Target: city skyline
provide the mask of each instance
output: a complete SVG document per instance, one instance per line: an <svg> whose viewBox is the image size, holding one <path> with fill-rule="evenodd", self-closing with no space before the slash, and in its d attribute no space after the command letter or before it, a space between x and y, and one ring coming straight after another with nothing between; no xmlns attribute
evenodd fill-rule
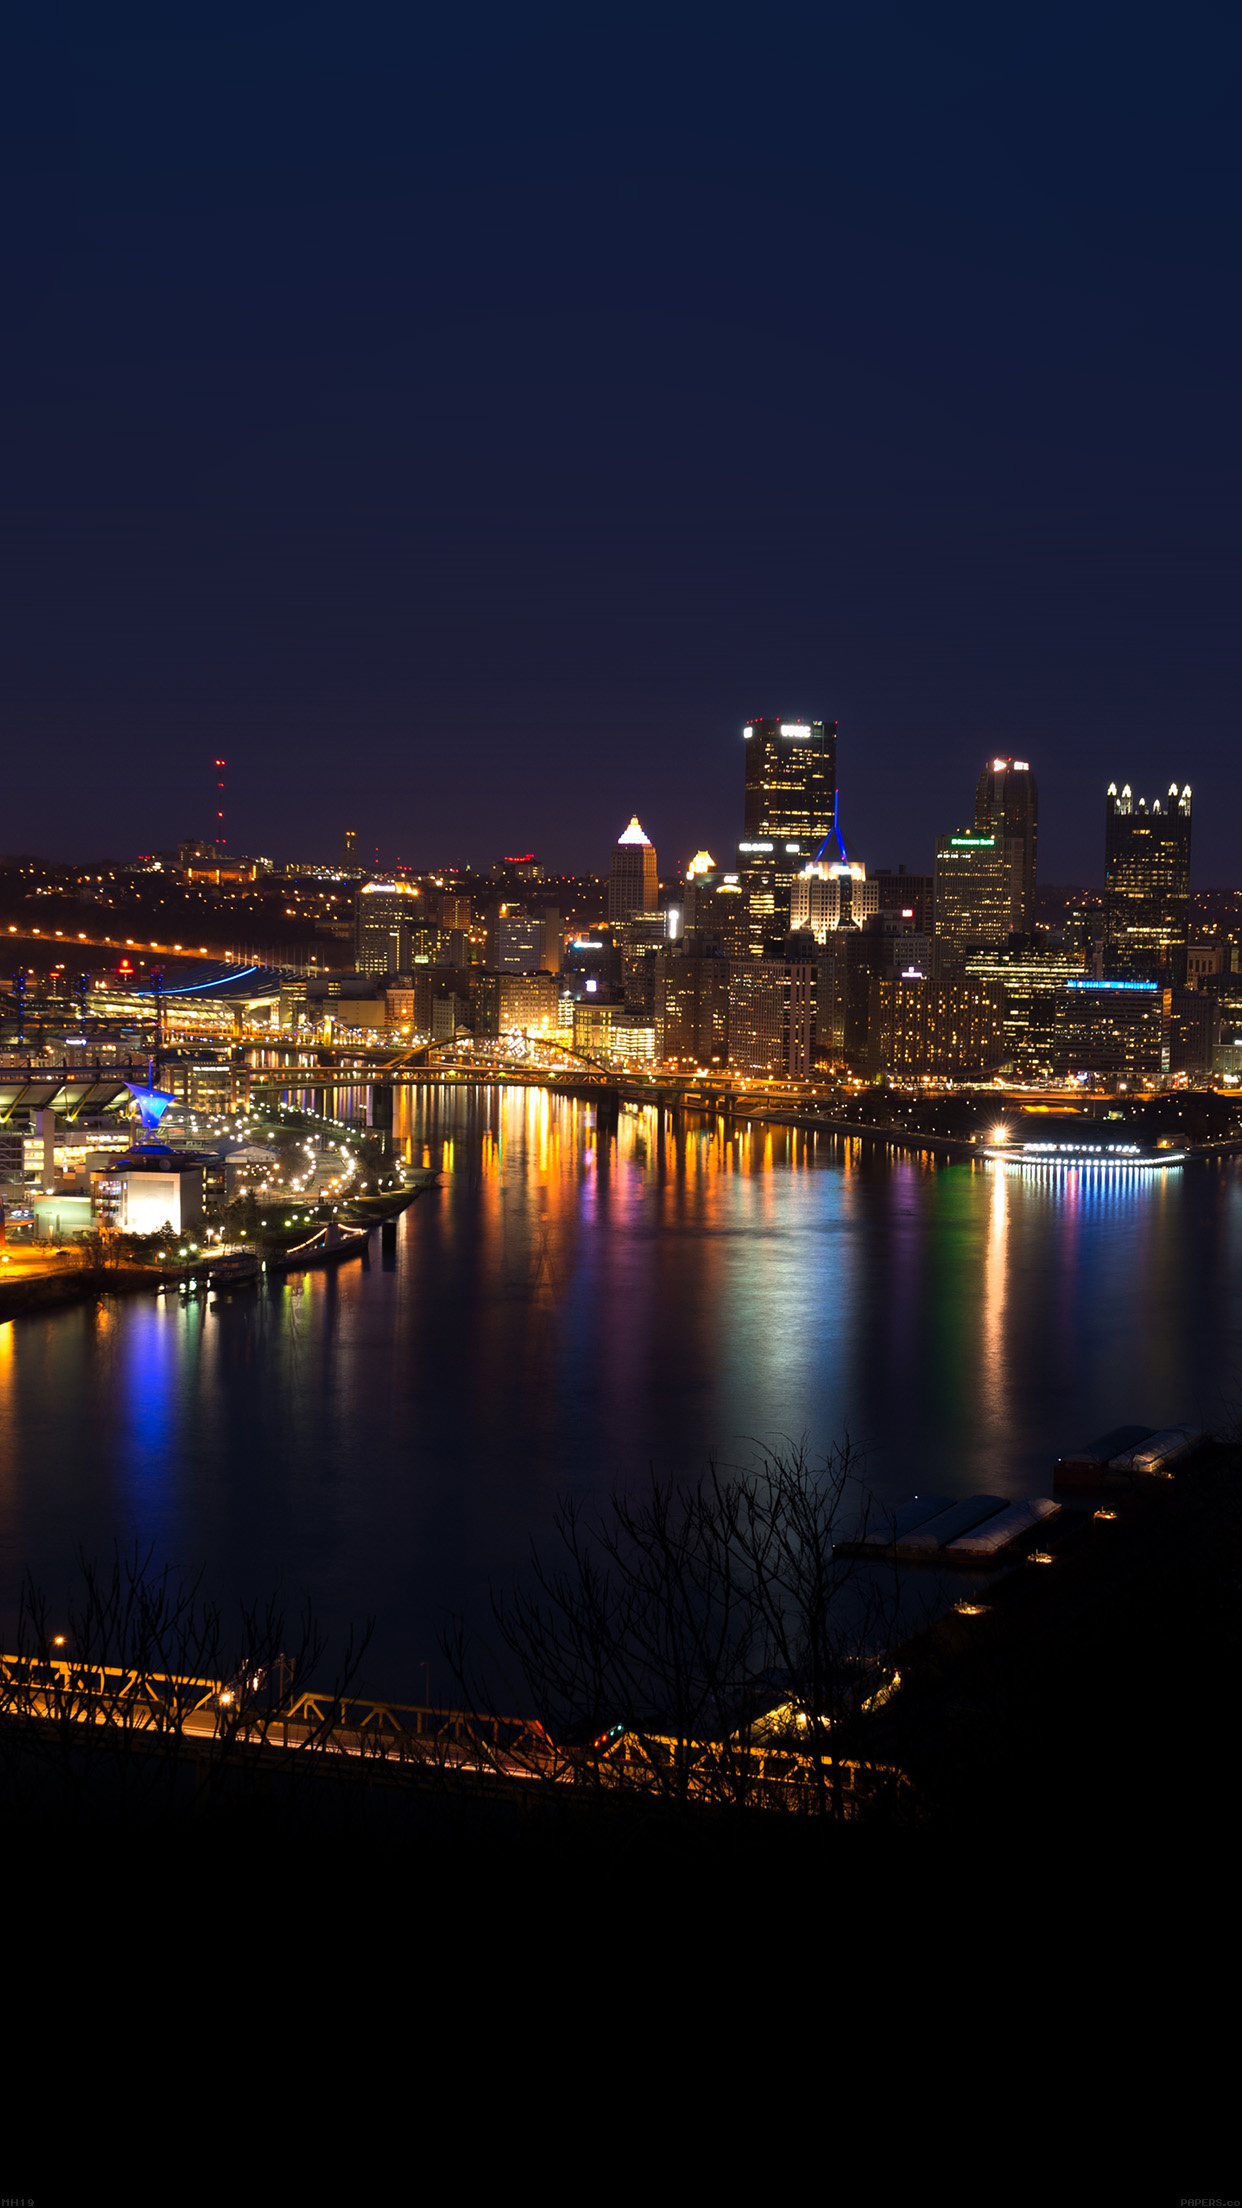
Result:
<svg viewBox="0 0 1242 2208"><path fill-rule="evenodd" d="M209 834L216 810L212 759L228 758L231 848L338 851L345 805L361 851L419 866L540 845L555 869L604 864L605 822L639 809L659 849L713 849L736 837L731 759L747 713L786 709L839 720L843 816L873 865L925 865L943 802L991 752L1039 761L1044 879L1097 879L1097 790L1123 768L1137 788L1178 777L1214 794L1198 832L1197 878L1227 882L1239 781L1231 536L1239 437L1232 374L1237 213L1226 97L1240 32L1206 13L1178 56L1132 28L1123 79L1101 18L993 23L986 43L944 21L805 19L756 46L722 24L704 50L685 25L635 26L581 101L582 39L541 10L483 29L371 21L345 53L311 17L144 31L104 16L75 29L72 65L52 34L15 27L27 190L3 371L9 420L5 848L85 857ZM777 164L750 157L757 100L787 117Z"/></svg>

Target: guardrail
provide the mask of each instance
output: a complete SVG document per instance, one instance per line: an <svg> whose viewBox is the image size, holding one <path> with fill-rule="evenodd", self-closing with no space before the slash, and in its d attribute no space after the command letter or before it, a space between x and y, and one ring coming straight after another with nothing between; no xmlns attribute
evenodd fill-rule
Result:
<svg viewBox="0 0 1242 2208"><path fill-rule="evenodd" d="M0 1656L0 1721L85 1725L173 1747L205 1745L285 1752L294 1757L343 1756L381 1767L625 1791L698 1805L747 1805L854 1817L866 1806L909 1789L909 1779L895 1767L804 1752L795 1747L738 1738L715 1742L618 1727L587 1745L557 1743L537 1720L373 1700L314 1690L271 1696L271 1675L260 1670L225 1681L72 1658Z"/></svg>

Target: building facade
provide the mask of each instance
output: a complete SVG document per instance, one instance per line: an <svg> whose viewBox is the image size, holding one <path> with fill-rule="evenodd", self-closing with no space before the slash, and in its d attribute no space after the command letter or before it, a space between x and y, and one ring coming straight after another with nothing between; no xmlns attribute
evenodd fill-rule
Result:
<svg viewBox="0 0 1242 2208"><path fill-rule="evenodd" d="M1110 978L1148 979L1181 987L1185 980L1189 925L1191 838L1191 789L1171 784L1165 800L1134 799L1130 785L1109 785L1106 797L1105 848L1105 963Z"/></svg>
<svg viewBox="0 0 1242 2208"><path fill-rule="evenodd" d="M904 1080L932 1076L954 1079L987 1073L999 1066L1004 1050L1003 1004L999 991L954 983L941 983L924 976L903 975L872 979L869 1030L870 1065L872 1072Z"/></svg>
<svg viewBox="0 0 1242 2208"><path fill-rule="evenodd" d="M423 920L418 889L401 882L368 881L359 885L355 905L355 961L357 972L371 974L398 973L410 967L408 930Z"/></svg>
<svg viewBox="0 0 1242 2208"><path fill-rule="evenodd" d="M810 933L819 944L842 925L858 924L881 909L879 884L867 880L865 866L859 862L812 862L792 884L790 907L790 931Z"/></svg>
<svg viewBox="0 0 1242 2208"><path fill-rule="evenodd" d="M658 906L658 870L655 850L635 815L614 848L609 883L608 916L610 922L624 921L638 915L654 913Z"/></svg>
<svg viewBox="0 0 1242 2208"><path fill-rule="evenodd" d="M1011 897L1010 932L1029 935L1034 933L1037 868L1038 788L1028 762L1004 756L987 761L977 782L975 808L975 832L992 834L1007 849L1010 865Z"/></svg>
<svg viewBox="0 0 1242 2208"><path fill-rule="evenodd" d="M935 855L934 936L958 951L973 946L1004 943L1011 932L1013 868L1003 841L991 832L962 832L939 840Z"/></svg>
<svg viewBox="0 0 1242 2208"><path fill-rule="evenodd" d="M471 977L469 990L475 1033L481 1037L499 1037L517 1031L534 1030L555 1035L558 1025L558 991L555 976L539 972L530 974L482 973Z"/></svg>
<svg viewBox="0 0 1242 2208"><path fill-rule="evenodd" d="M1169 1070L1172 991L1148 980L1071 980L1064 989L1057 1010L1050 1070L1058 1074L1082 1074L1124 1080L1127 1084L1156 1079Z"/></svg>
<svg viewBox="0 0 1242 2208"><path fill-rule="evenodd" d="M787 932L793 882L806 865L818 858L835 824L837 722L756 717L744 728L744 833L738 847L738 863L750 906L749 955L761 955L767 945Z"/></svg>

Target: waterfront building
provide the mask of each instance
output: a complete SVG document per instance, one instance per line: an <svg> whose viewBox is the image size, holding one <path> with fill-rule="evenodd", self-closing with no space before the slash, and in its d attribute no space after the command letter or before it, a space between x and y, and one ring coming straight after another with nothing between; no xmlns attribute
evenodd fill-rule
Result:
<svg viewBox="0 0 1242 2208"><path fill-rule="evenodd" d="M1013 860L1003 841L992 832L964 831L939 840L935 855L934 932L938 939L957 951L978 945L1004 943L1011 932Z"/></svg>
<svg viewBox="0 0 1242 2208"><path fill-rule="evenodd" d="M885 925L882 915L869 915L862 927L844 924L826 936L818 961L818 1031L820 1054L834 1064L863 1074L870 1066L871 986L874 979L891 979L909 967L927 963L905 955L908 940Z"/></svg>
<svg viewBox="0 0 1242 2208"><path fill-rule="evenodd" d="M614 847L609 885L608 916L610 922L622 921L637 915L654 913L658 905L658 883L657 854L635 815Z"/></svg>
<svg viewBox="0 0 1242 2208"><path fill-rule="evenodd" d="M1112 782L1106 794L1105 855L1105 963L1111 978L1145 978L1179 986L1185 981L1189 925L1191 837L1191 789L1171 784L1165 800L1134 799L1129 783L1119 791Z"/></svg>
<svg viewBox="0 0 1242 2208"><path fill-rule="evenodd" d="M359 884L355 902L355 961L358 972L365 974L397 973L410 968L408 929L423 917L417 887L403 882L372 881Z"/></svg>
<svg viewBox="0 0 1242 2208"><path fill-rule="evenodd" d="M624 1006L596 1000L586 1000L573 1007L572 1036L574 1049L591 1058L605 1058L611 1061L653 1063L658 1053L658 1033L656 1023L626 1010Z"/></svg>
<svg viewBox="0 0 1242 2208"><path fill-rule="evenodd" d="M927 976L904 974L888 978L875 974L870 981L869 1064L871 1072L901 1079L936 1076L954 1079L986 1074L998 1068L1004 1051L1003 1001L999 990L962 983L939 982Z"/></svg>
<svg viewBox="0 0 1242 2208"><path fill-rule="evenodd" d="M475 1035L484 1038L496 1038L513 1032L530 1030L554 1034L558 1027L558 991L555 977L544 972L512 973L481 972L471 975L469 992Z"/></svg>
<svg viewBox="0 0 1242 2208"><path fill-rule="evenodd" d="M819 1052L820 960L800 955L790 959L749 959L730 963L728 1018L728 1065L736 1072L767 1078L805 1078L811 1071Z"/></svg>
<svg viewBox="0 0 1242 2208"><path fill-rule="evenodd" d="M1034 933L1037 865L1038 788L1028 762L1010 757L993 758L985 764L976 787L975 832L993 834L1006 849L1010 867L1011 900L1009 932L1027 935Z"/></svg>
<svg viewBox="0 0 1242 2208"><path fill-rule="evenodd" d="M1053 1046L1053 1013L1066 982L1084 975L1084 954L1074 947L992 945L970 951L963 956L963 976L970 985L1001 991L1004 1009L1004 1063L1023 1070L1047 1065Z"/></svg>
<svg viewBox="0 0 1242 2208"><path fill-rule="evenodd" d="M1066 984L1057 1003L1050 1052L1050 1070L1056 1075L1083 1074L1117 1078L1129 1083L1158 1079L1169 1067L1172 990L1150 981L1075 979Z"/></svg>
<svg viewBox="0 0 1242 2208"><path fill-rule="evenodd" d="M663 953L657 961L655 1011L659 1053L664 1060L710 1068L728 1063L729 960L717 955Z"/></svg>
<svg viewBox="0 0 1242 2208"><path fill-rule="evenodd" d="M204 1218L204 1161L199 1155L154 1145L139 1145L108 1161L105 1168L91 1173L93 1209L111 1227L133 1234L155 1234L170 1226L179 1235L200 1226Z"/></svg>

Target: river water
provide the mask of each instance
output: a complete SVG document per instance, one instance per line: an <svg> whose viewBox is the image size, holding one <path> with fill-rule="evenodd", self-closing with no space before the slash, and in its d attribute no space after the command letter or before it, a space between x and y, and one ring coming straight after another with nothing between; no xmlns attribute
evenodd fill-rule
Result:
<svg viewBox="0 0 1242 2208"><path fill-rule="evenodd" d="M79 1548L96 1557L135 1541L220 1594L306 1593L329 1628L376 1614L367 1685L407 1699L450 1692L436 1637L448 1612L484 1619L489 1582L507 1583L548 1525L558 1492L598 1498L659 1475L694 1475L708 1461L748 1465L762 1446L804 1440L816 1452L849 1435L886 1501L931 1486L950 1493L1046 1493L1055 1454L1120 1421L1224 1423L1242 1402L1242 1165L1196 1165L1165 1174L1043 1173L929 1159L781 1129L678 1128L649 1111L623 1112L615 1132L598 1130L593 1106L535 1091L398 1091L395 1136L409 1158L438 1167L441 1181L402 1216L395 1258L372 1235L370 1261L208 1305L139 1297L0 1325L0 1595L7 1606L26 1566L57 1601Z"/></svg>

